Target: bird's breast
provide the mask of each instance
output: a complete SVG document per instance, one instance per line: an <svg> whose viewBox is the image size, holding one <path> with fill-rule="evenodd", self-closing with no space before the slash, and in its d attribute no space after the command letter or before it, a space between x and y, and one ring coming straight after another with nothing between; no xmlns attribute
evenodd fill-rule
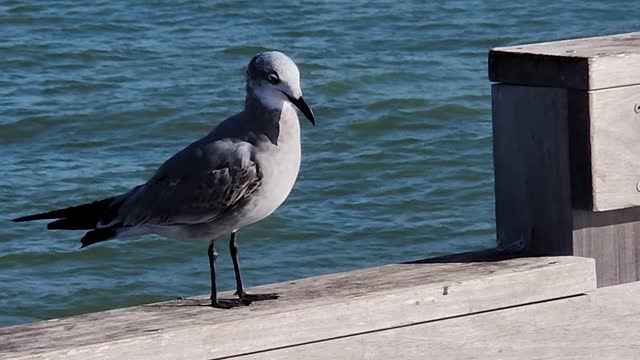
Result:
<svg viewBox="0 0 640 360"><path fill-rule="evenodd" d="M290 112L283 111L283 117L280 122L280 128L277 145L270 142L264 142L256 147L254 157L262 176L260 186L245 205L243 210L248 214L246 224L240 224L241 227L265 218L278 208L286 199L290 193L298 176L301 160L300 125L295 111L291 107Z"/></svg>

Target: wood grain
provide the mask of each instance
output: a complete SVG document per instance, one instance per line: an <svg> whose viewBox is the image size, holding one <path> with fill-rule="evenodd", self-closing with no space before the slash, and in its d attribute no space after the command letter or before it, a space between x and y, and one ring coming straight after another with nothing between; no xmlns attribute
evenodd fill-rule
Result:
<svg viewBox="0 0 640 360"><path fill-rule="evenodd" d="M196 305L206 303L205 299L162 303L109 311L0 329L0 359L138 359L217 358L283 347L411 324L584 293L595 289L595 272L593 259L573 257L541 257L513 259L495 262L429 263L400 264L317 277L260 287L260 291L276 291L283 295L281 299L257 304L250 307L226 311Z"/></svg>
<svg viewBox="0 0 640 360"><path fill-rule="evenodd" d="M498 48L492 49L489 54L489 77L491 81L505 83L521 85L552 87L587 90L593 90L640 84L640 32L579 39L574 39Z"/></svg>
<svg viewBox="0 0 640 360"><path fill-rule="evenodd" d="M497 240L500 249L521 250L524 254L589 256L596 260L599 287L640 280L640 169L640 32L626 34L497 48L490 52L489 74L492 81L503 82L493 86L494 154Z"/></svg>
<svg viewBox="0 0 640 360"><path fill-rule="evenodd" d="M594 212L583 210L574 210L574 228L573 233L574 255L594 258L596 262L598 287L636 281L640 281L640 207L602 212Z"/></svg>
<svg viewBox="0 0 640 360"><path fill-rule="evenodd" d="M639 359L640 355L640 282L599 289L585 296L575 297L434 322L427 323L288 348L240 357L233 359L254 360L262 359L279 360L303 359L307 360L346 359L372 360L377 359L456 359L460 360L481 359L519 360L524 359L572 360L585 359Z"/></svg>
<svg viewBox="0 0 640 360"><path fill-rule="evenodd" d="M589 92L591 151L592 174L593 180L593 207L594 211L600 211L640 206L640 110L635 110L636 105L640 107L640 85L628 87L594 91Z"/></svg>

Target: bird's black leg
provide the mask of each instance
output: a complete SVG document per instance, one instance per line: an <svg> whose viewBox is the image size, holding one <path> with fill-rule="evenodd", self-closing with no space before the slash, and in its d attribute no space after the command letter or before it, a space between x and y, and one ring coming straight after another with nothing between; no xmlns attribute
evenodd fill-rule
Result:
<svg viewBox="0 0 640 360"><path fill-rule="evenodd" d="M231 256L233 262L236 281L236 285L237 289L236 293L240 299L247 301L256 301L278 299L278 294L274 293L252 294L247 294L244 290L240 271L239 267L237 237L235 230L231 235L229 246Z"/></svg>
<svg viewBox="0 0 640 360"><path fill-rule="evenodd" d="M208 250L209 264L210 268L211 282L211 286L212 290L211 295L211 306L216 308L227 309L238 306L249 305L251 301L246 301L243 299L221 299L218 297L216 283L216 259L218 254L215 249L214 241L211 241Z"/></svg>

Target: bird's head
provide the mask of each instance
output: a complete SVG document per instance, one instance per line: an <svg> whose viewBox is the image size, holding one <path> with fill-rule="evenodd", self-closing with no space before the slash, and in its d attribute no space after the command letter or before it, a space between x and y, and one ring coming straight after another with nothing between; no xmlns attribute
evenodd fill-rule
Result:
<svg viewBox="0 0 640 360"><path fill-rule="evenodd" d="M254 95L265 107L273 109L277 109L281 108L284 102L290 102L298 108L313 125L315 125L315 118L312 111L303 98L300 83L300 73L298 68L294 62L287 56L280 52L274 51L260 53L253 57L247 68L247 91Z"/></svg>

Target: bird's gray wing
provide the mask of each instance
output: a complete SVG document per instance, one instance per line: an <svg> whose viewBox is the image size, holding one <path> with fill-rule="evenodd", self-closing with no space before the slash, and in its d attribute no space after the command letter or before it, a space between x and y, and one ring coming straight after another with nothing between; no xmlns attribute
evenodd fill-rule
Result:
<svg viewBox="0 0 640 360"><path fill-rule="evenodd" d="M167 161L146 184L132 190L121 203L114 218L101 221L102 225L118 223L122 226L132 226L146 224L161 225L194 224L212 221L237 206L260 186L261 175L258 167L252 157L252 144L240 141L222 140L207 142L206 138L189 146Z"/></svg>

